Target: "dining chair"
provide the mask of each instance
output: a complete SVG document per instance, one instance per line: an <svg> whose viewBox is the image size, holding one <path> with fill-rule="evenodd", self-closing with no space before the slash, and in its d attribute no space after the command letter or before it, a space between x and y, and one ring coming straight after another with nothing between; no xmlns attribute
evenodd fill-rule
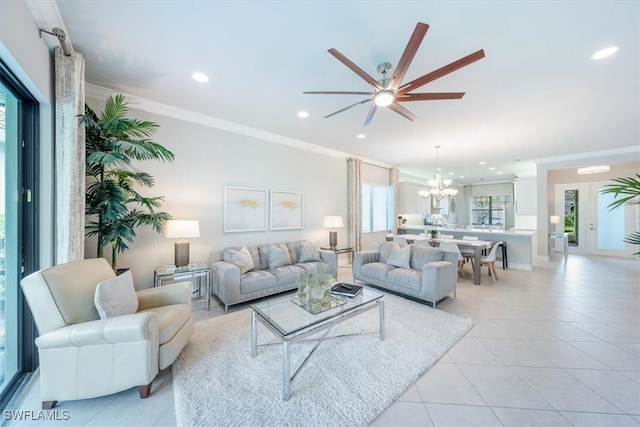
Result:
<svg viewBox="0 0 640 427"><path fill-rule="evenodd" d="M481 265L488 265L488 271L492 278L494 285L498 277L495 265L497 248L501 245L495 244L491 249L488 255L481 258Z"/></svg>
<svg viewBox="0 0 640 427"><path fill-rule="evenodd" d="M471 248L462 248L461 252L466 261L470 261L472 266L473 268L474 266L474 255L475 257L474 250ZM476 241L479 240L477 236L464 236L463 235L462 240L472 241Z"/></svg>

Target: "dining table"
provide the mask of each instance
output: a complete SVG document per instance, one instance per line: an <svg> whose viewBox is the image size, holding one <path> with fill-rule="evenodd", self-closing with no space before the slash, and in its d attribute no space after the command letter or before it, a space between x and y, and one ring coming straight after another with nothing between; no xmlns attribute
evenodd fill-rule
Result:
<svg viewBox="0 0 640 427"><path fill-rule="evenodd" d="M476 286L481 284L481 261L482 251L491 247L492 242L484 240L471 240L447 238L433 238L428 240L431 246L439 246L439 242L451 242L456 243L461 250L472 248L474 254L473 261L474 259L473 272L473 282Z"/></svg>

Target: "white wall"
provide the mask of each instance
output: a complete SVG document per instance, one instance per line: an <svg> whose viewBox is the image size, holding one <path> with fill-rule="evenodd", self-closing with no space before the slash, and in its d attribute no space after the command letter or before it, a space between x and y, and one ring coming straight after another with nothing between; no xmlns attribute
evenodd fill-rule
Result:
<svg viewBox="0 0 640 427"><path fill-rule="evenodd" d="M176 155L173 164L154 161L141 162L138 166L157 180L154 188L140 191L147 196L166 196L162 208L176 219L195 219L200 221L200 239L190 239L190 260L209 263L210 253L231 246L279 242L305 239L328 246L328 230L322 228L323 217L327 215L342 215L346 223L348 219L347 194L347 159L312 152L140 110L132 109L128 117L157 122L161 126L154 140L172 151ZM300 230L230 233L223 233L223 198L224 186L235 186L304 192L304 228ZM149 229L140 229L130 250L118 255L118 266L131 268L137 288L152 286L154 266L173 263L173 239L167 239ZM348 226L345 222L345 228L338 230L338 245L348 245ZM85 253L86 257L96 257L95 242L88 238ZM103 100L88 99L88 103L97 113L103 109Z"/></svg>
<svg viewBox="0 0 640 427"><path fill-rule="evenodd" d="M39 118L40 128L40 172L39 207L40 213L39 222L40 232L39 249L40 267L47 267L53 263L53 242L54 236L53 213L54 188L53 167L53 113L52 104L54 97L53 74L53 57L45 43L39 36L38 28L25 2L19 1L0 1L0 58L37 100L40 104L40 114Z"/></svg>

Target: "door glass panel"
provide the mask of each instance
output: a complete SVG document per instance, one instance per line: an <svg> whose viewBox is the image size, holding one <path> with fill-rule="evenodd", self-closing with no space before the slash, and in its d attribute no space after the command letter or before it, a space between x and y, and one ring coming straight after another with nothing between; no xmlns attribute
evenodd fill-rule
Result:
<svg viewBox="0 0 640 427"><path fill-rule="evenodd" d="M578 200L579 192L576 188L575 190L564 190L564 232L568 234L568 240L569 246L578 246L578 232L577 234L578 226Z"/></svg>
<svg viewBox="0 0 640 427"><path fill-rule="evenodd" d="M6 304L6 301L17 301L19 271L18 266L18 191L18 99L13 95L0 83L0 373L1 393L16 373L18 368L17 321L17 304Z"/></svg>
<svg viewBox="0 0 640 427"><path fill-rule="evenodd" d="M626 223L624 206L611 210L607 207L615 200L615 194L603 193L597 192L597 249L601 250L624 251L625 247L624 239L625 237L625 225Z"/></svg>

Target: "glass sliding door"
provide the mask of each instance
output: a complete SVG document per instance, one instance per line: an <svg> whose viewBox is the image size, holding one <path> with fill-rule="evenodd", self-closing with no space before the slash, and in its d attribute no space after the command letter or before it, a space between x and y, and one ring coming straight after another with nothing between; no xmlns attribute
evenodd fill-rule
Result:
<svg viewBox="0 0 640 427"><path fill-rule="evenodd" d="M37 267L37 231L36 210L34 200L37 171L36 162L36 102L28 94L1 61L0 64L0 406L4 407L11 395L24 378L24 374L34 369L36 362L35 358L33 321L20 288L20 280Z"/></svg>
<svg viewBox="0 0 640 427"><path fill-rule="evenodd" d="M18 282L19 273L17 256L19 252L18 243L18 205L16 201L18 182L17 160L18 156L18 100L4 86L0 84L0 178L2 182L0 198L0 376L3 390L9 381L17 372L17 316L15 304L6 303L15 298L17 289L6 284Z"/></svg>

